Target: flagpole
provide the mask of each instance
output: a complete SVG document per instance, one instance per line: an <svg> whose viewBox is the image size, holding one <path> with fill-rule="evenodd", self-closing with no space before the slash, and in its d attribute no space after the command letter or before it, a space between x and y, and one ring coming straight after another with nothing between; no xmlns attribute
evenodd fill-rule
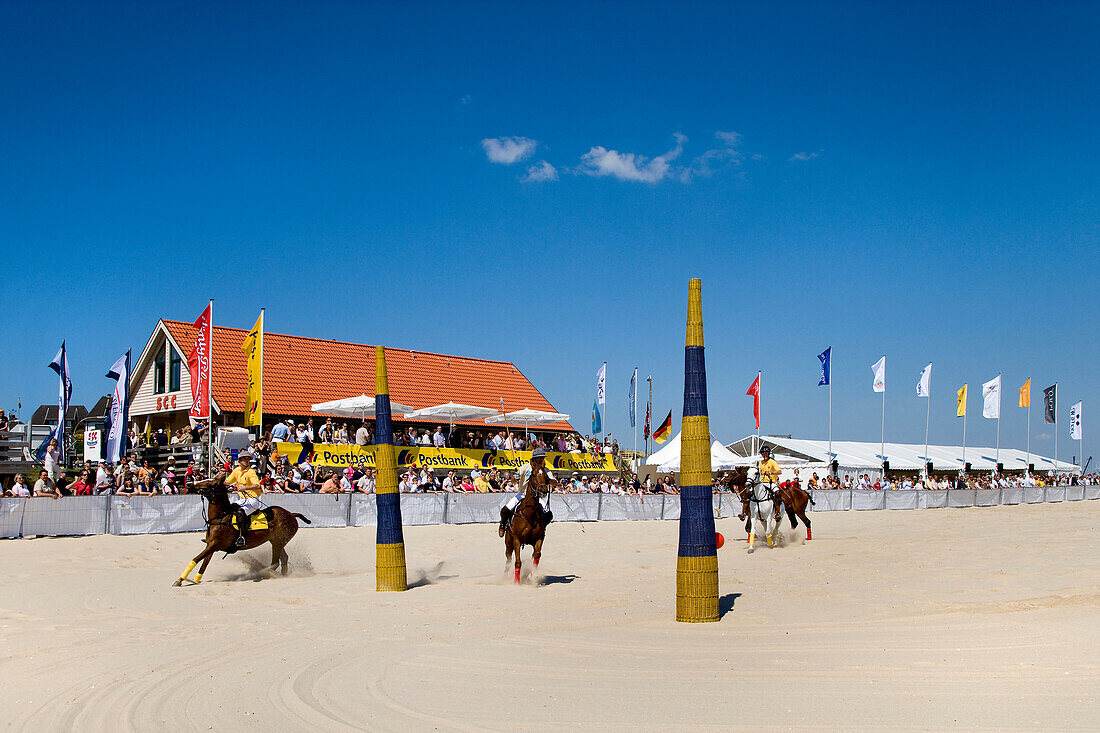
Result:
<svg viewBox="0 0 1100 733"><path fill-rule="evenodd" d="M929 380L927 400L926 411L926 425L925 448L924 454L925 464L925 475L928 476L927 465L930 460L928 453L929 430L931 397L930 395L931 389L931 374L929 374ZM930 361L929 368L933 365Z"/></svg>
<svg viewBox="0 0 1100 733"><path fill-rule="evenodd" d="M1028 385L1028 402L1026 415L1027 429L1027 461L1025 467L1025 475L1030 476L1030 391L1030 376L1027 381Z"/></svg>
<svg viewBox="0 0 1100 733"><path fill-rule="evenodd" d="M830 365L829 396L828 434L828 452L831 465L833 459L831 447L832 438L832 434L831 430L832 426L831 416L832 404L832 391L831 368L831 363ZM830 355L830 361L831 359L831 353Z"/></svg>
<svg viewBox="0 0 1100 733"><path fill-rule="evenodd" d="M962 471L963 475L966 475L966 463L965 459L966 439L966 407L964 403L964 407L963 418L964 416L963 429L962 454L963 464Z"/></svg>
<svg viewBox="0 0 1100 733"><path fill-rule="evenodd" d="M997 440L995 458L995 463L1000 465L999 456L999 437L1001 416L1003 385L1000 380L998 383L998 395ZM995 465L995 473L1000 473L998 472ZM997 377L1001 377L1000 373Z"/></svg>
<svg viewBox="0 0 1100 733"><path fill-rule="evenodd" d="M1057 419L1058 389L1058 382L1055 383L1054 406L1055 441L1054 462L1055 460L1054 469L1055 473L1057 472L1058 454L1058 433L1059 431Z"/></svg>
<svg viewBox="0 0 1100 733"><path fill-rule="evenodd" d="M265 327L264 316L265 308L261 307L260 320L260 335L259 374L259 402L257 415L258 429L258 438L264 438L263 425L263 396L262 392L263 382L263 365L264 337Z"/></svg>
<svg viewBox="0 0 1100 733"><path fill-rule="evenodd" d="M881 436L880 451L882 460L885 461L886 457L884 447L884 437L885 415L885 386L882 392L882 419Z"/></svg>
<svg viewBox="0 0 1100 733"><path fill-rule="evenodd" d="M758 406L758 415L762 413L761 399L762 385L762 369L758 373L758 386L756 398ZM758 418L756 427L757 449L756 453L759 453L760 439L760 421Z"/></svg>
<svg viewBox="0 0 1100 733"><path fill-rule="evenodd" d="M647 404L647 420L651 420L652 390L652 377L650 374L647 378L649 392L649 396ZM645 445L646 457L648 458L649 454L648 449L648 444L649 436L647 432L645 439Z"/></svg>
<svg viewBox="0 0 1100 733"><path fill-rule="evenodd" d="M636 460L637 446L637 384L637 367L636 367L633 379L633 393L632 397L633 409L633 414L634 444L634 450L635 458Z"/></svg>
<svg viewBox="0 0 1100 733"><path fill-rule="evenodd" d="M212 388L213 366L213 306L214 300L210 299L209 303L210 317L208 326L210 335L209 352L207 356L208 363L207 378L207 386L208 418L207 431L209 439L208 460L208 477L213 477L215 440L213 417L213 392Z"/></svg>

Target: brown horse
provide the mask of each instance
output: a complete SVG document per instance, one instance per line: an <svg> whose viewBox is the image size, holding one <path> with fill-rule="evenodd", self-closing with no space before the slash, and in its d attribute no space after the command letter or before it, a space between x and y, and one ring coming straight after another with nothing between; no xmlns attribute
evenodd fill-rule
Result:
<svg viewBox="0 0 1100 733"><path fill-rule="evenodd" d="M806 540L812 540L811 523L805 513L807 506L814 503L812 497L809 493L793 482L784 482L776 492L776 497L782 504L793 528L797 528L798 524L796 517L801 519L806 527Z"/></svg>
<svg viewBox="0 0 1100 733"><path fill-rule="evenodd" d="M202 563L193 583L199 583L214 553L221 551L230 553L240 549L235 544L239 532L232 524L235 506L228 500L228 491L224 484L225 474L223 473L212 479L196 482L194 489L208 501L209 509L204 550L191 561L184 573L175 581L174 586L181 586L198 563ZM290 512L282 507L274 506L262 510L252 516L265 515L269 527L265 529L249 529L244 534L246 541L245 549L251 549L268 542L272 544L272 559L270 571L281 565L281 574L286 576L288 568L288 556L284 548L298 530L298 519L311 523L305 515Z"/></svg>
<svg viewBox="0 0 1100 733"><path fill-rule="evenodd" d="M520 583L521 561L521 549L523 545L532 545L534 567L538 567L541 556L541 550L545 535L546 521L545 513L540 504L541 496L547 494L556 481L548 477L545 468L540 468L529 476L525 489L524 499L518 504L505 532L504 539L506 550L506 559L510 560L515 554L515 583Z"/></svg>

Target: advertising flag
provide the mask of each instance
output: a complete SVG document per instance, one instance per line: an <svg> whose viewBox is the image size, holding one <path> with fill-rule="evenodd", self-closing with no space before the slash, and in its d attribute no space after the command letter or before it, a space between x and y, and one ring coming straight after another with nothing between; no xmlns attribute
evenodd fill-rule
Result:
<svg viewBox="0 0 1100 733"><path fill-rule="evenodd" d="M592 413L592 434L595 435L602 432L602 423L598 400L594 401Z"/></svg>
<svg viewBox="0 0 1100 733"><path fill-rule="evenodd" d="M647 408L643 428L643 439L647 441L650 436L651 418L651 403L647 401Z"/></svg>
<svg viewBox="0 0 1100 733"><path fill-rule="evenodd" d="M637 377L638 371L636 367L630 381L629 396L629 410L630 428L636 428L636 405Z"/></svg>
<svg viewBox="0 0 1100 733"><path fill-rule="evenodd" d="M821 369L821 375L819 381L819 386L826 386L831 384L831 346L817 356L819 357Z"/></svg>
<svg viewBox="0 0 1100 733"><path fill-rule="evenodd" d="M885 391L885 379L886 357L885 355L871 367L874 373L873 390L876 393Z"/></svg>
<svg viewBox="0 0 1100 733"><path fill-rule="evenodd" d="M657 429L654 431L653 436L654 440L658 443L663 443L667 441L671 433L672 417L671 409L669 413Z"/></svg>
<svg viewBox="0 0 1100 733"><path fill-rule="evenodd" d="M72 391L72 384L70 379L65 342L63 341L59 350L52 361L48 366L59 375L58 424L51 434L39 447L35 453L38 460L44 460L51 439L57 439L59 447L59 458L63 463L65 458L65 443L64 436L67 411Z"/></svg>
<svg viewBox="0 0 1100 733"><path fill-rule="evenodd" d="M760 384L761 376L759 372L757 377L747 390L746 395L754 398L753 412L755 420L756 428L759 429L760 425Z"/></svg>
<svg viewBox="0 0 1100 733"><path fill-rule="evenodd" d="M965 417L966 413L967 393L968 384L964 384L957 392L957 417Z"/></svg>
<svg viewBox="0 0 1100 733"><path fill-rule="evenodd" d="M1070 408L1070 437L1074 440L1082 440L1082 412L1083 402L1080 401Z"/></svg>
<svg viewBox="0 0 1100 733"><path fill-rule="evenodd" d="M210 375L212 344L212 305L210 303L193 325L198 331L193 349L188 358L188 365L191 373L192 395L193 400L190 412L190 417L205 419L211 414L210 405Z"/></svg>
<svg viewBox="0 0 1100 733"><path fill-rule="evenodd" d="M1044 396L1044 422L1048 424L1056 424L1057 394L1057 383L1043 390Z"/></svg>
<svg viewBox="0 0 1100 733"><path fill-rule="evenodd" d="M597 404L601 405L605 404L605 388L606 366L606 361L600 368L597 373L597 395L596 400Z"/></svg>
<svg viewBox="0 0 1100 733"><path fill-rule="evenodd" d="M1029 377L1019 391L1019 395L1018 406L1022 408L1030 407L1031 383Z"/></svg>
<svg viewBox="0 0 1100 733"><path fill-rule="evenodd" d="M123 356L119 358L106 374L107 378L116 380L109 410L105 422L106 439L103 443L102 459L111 463L119 463L127 448L127 431L130 399L129 384L131 365L131 353L129 349Z"/></svg>
<svg viewBox="0 0 1100 733"><path fill-rule="evenodd" d="M1000 419L1001 391L1001 375L999 375L992 380L983 384L983 417L991 419Z"/></svg>
<svg viewBox="0 0 1100 733"><path fill-rule="evenodd" d="M246 408L245 421L246 426L261 426L262 414L263 318L264 314L262 308L260 314L253 328L246 337L241 347L242 351L246 354L247 376Z"/></svg>
<svg viewBox="0 0 1100 733"><path fill-rule="evenodd" d="M922 371L916 387L917 396L921 398L928 398L930 394L930 387L932 371L932 363L930 362Z"/></svg>

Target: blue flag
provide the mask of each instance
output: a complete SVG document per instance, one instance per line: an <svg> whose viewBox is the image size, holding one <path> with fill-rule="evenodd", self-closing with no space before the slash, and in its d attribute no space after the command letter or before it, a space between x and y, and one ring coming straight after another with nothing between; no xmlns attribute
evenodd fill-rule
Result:
<svg viewBox="0 0 1100 733"><path fill-rule="evenodd" d="M598 401L594 401L592 415L592 430L593 436L602 432L602 423Z"/></svg>
<svg viewBox="0 0 1100 733"><path fill-rule="evenodd" d="M36 452L36 457L39 461L44 460L51 439L57 439L59 444L60 458L63 462L65 458L65 445L64 436L67 411L72 391L72 385L69 375L69 369L66 352L64 340L54 359L48 366L59 375L58 425L51 434L39 447Z"/></svg>
<svg viewBox="0 0 1100 733"><path fill-rule="evenodd" d="M637 369L636 367L630 381L629 398L629 408L630 428L636 428L636 402L637 380Z"/></svg>
<svg viewBox="0 0 1100 733"><path fill-rule="evenodd" d="M826 386L831 384L831 345L825 351L818 355L821 365L821 376L819 382L819 386Z"/></svg>
<svg viewBox="0 0 1100 733"><path fill-rule="evenodd" d="M130 396L129 391L129 383L131 372L131 353L129 349L111 368L106 376L115 380L115 386L109 411L106 417L106 439L102 441L103 451L101 455L106 462L119 463L127 447L127 432Z"/></svg>

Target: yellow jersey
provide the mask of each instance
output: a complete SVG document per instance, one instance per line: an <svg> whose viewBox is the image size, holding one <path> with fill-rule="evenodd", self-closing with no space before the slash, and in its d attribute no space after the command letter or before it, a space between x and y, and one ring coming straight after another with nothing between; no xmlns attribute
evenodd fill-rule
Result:
<svg viewBox="0 0 1100 733"><path fill-rule="evenodd" d="M774 483L778 482L780 474L780 469L777 463L774 459L770 458L769 459L760 461L758 465L761 481L765 483Z"/></svg>
<svg viewBox="0 0 1100 733"><path fill-rule="evenodd" d="M254 469L250 467L242 471L238 465L229 475L224 482L228 486L235 486L238 493L247 498L257 498L261 496L262 492L260 481Z"/></svg>

